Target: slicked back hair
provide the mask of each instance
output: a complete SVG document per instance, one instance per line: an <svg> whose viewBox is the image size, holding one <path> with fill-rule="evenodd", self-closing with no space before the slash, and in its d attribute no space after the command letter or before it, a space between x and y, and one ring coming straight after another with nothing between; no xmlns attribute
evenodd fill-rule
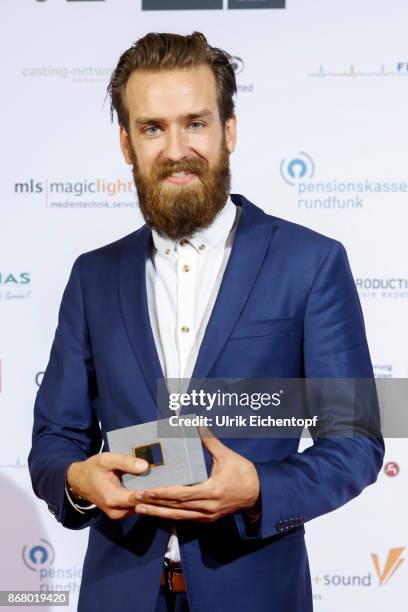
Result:
<svg viewBox="0 0 408 612"><path fill-rule="evenodd" d="M235 75L232 63L232 57L225 51L209 45L205 36L201 33L196 31L189 35L182 35L171 33L149 33L137 41L122 54L112 75L107 89L111 102L111 120L116 112L119 124L129 133L129 117L124 98L126 85L131 74L136 71L166 71L170 70L194 68L205 64L212 70L216 83L218 107L221 121L223 125L232 115L234 111L234 104L233 97L237 90Z"/></svg>

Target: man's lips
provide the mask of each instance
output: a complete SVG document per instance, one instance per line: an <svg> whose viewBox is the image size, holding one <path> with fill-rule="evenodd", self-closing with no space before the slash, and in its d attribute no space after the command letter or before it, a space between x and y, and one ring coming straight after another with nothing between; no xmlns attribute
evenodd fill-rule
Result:
<svg viewBox="0 0 408 612"><path fill-rule="evenodd" d="M164 180L164 182L168 182L174 184L180 185L182 184L186 184L190 182L195 178L196 178L196 174L192 173L174 173L174 174L167 176Z"/></svg>

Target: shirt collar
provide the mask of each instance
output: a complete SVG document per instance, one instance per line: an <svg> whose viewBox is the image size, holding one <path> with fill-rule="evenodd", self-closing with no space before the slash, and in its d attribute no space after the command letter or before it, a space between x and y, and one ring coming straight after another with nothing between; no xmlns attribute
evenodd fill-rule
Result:
<svg viewBox="0 0 408 612"><path fill-rule="evenodd" d="M162 236L154 229L152 229L152 234L154 245L159 254L167 256L179 250L188 244L195 249L198 253L202 254L213 248L222 242L226 241L235 219L236 207L229 196L226 204L216 217L209 227L198 231L188 239L183 238L176 241Z"/></svg>

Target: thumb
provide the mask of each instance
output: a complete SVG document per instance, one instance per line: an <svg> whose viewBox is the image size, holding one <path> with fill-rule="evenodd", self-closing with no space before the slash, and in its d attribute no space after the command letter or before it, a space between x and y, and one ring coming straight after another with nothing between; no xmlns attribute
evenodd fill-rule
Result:
<svg viewBox="0 0 408 612"><path fill-rule="evenodd" d="M225 451L229 449L205 426L199 426L198 429L201 439L203 445L210 453L213 457L218 458L225 454Z"/></svg>
<svg viewBox="0 0 408 612"><path fill-rule="evenodd" d="M129 455L124 454L107 452L102 454L107 455L105 456L104 467L110 470L119 470L126 473L136 474L140 474L145 472L149 467L148 462L142 459L133 457Z"/></svg>

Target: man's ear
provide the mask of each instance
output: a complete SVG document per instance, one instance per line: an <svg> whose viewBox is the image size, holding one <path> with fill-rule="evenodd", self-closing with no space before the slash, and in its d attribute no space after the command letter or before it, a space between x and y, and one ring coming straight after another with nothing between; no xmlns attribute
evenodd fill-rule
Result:
<svg viewBox="0 0 408 612"><path fill-rule="evenodd" d="M132 165L133 163L130 154L130 141L127 133L125 128L122 126L120 126L120 146L125 160L127 164Z"/></svg>
<svg viewBox="0 0 408 612"><path fill-rule="evenodd" d="M224 129L225 139L226 145L229 152L231 153L235 150L237 139L237 118L234 112L233 115L226 121Z"/></svg>

